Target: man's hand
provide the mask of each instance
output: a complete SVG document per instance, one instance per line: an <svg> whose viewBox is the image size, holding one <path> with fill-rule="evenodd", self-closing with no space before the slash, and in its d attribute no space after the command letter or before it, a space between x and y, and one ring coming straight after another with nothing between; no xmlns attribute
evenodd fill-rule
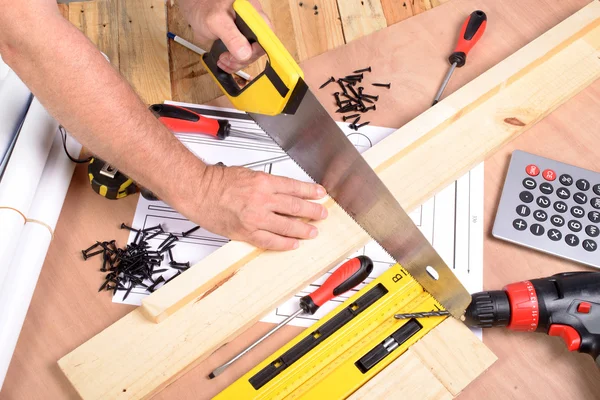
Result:
<svg viewBox="0 0 600 400"><path fill-rule="evenodd" d="M325 196L325 190L319 185L271 175L239 167L207 166L204 171L201 181L201 188L196 197L198 201L196 210L188 210L187 216L209 231L237 240L242 240L262 248L276 250L288 250L297 248L299 244L298 239L308 239L316 237L318 233L317 228L299 219L320 220L327 216L327 209L320 204L308 201L320 199Z"/></svg>
<svg viewBox="0 0 600 400"><path fill-rule="evenodd" d="M180 0L180 8L194 31L194 41L201 45L205 50L209 50L212 42L220 38L230 51L221 55L217 63L220 68L229 73L233 73L250 64L265 53L257 42L251 45L238 29L234 21L233 0ZM249 0L266 21L270 24L269 19L264 13L258 0Z"/></svg>

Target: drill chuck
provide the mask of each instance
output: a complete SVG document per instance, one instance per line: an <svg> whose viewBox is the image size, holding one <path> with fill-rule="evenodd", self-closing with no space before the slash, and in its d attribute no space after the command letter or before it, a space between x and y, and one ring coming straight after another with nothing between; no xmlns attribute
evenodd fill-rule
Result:
<svg viewBox="0 0 600 400"><path fill-rule="evenodd" d="M509 299L507 293L503 290L495 290L476 293L472 295L472 301L465 313L465 324L471 327L488 328L509 326L511 315L511 308Z"/></svg>

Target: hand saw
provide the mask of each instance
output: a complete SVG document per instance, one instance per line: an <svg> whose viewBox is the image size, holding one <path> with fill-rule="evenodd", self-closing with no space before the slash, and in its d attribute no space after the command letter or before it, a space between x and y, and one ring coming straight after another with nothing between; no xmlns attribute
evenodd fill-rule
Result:
<svg viewBox="0 0 600 400"><path fill-rule="evenodd" d="M236 108L244 111L316 182L322 185L333 199L377 242L400 264L447 310L455 317L460 317L470 302L470 295L426 239L387 188L318 101L303 79L303 72L261 16L247 0L236 0L233 5L236 15L236 24L241 33L252 43L256 42L263 48L269 59L264 71L245 87L240 88L232 76L219 68L217 62L221 54L228 50L221 40L215 42L210 52L203 55L203 63L214 79Z"/></svg>

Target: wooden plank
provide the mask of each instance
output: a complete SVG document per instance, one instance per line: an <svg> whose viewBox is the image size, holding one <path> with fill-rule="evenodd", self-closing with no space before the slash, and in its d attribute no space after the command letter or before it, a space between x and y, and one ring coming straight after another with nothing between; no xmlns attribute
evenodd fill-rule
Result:
<svg viewBox="0 0 600 400"><path fill-rule="evenodd" d="M318 2L318 10L314 10L313 3L307 2L300 2L297 0L288 0L293 24L298 54L298 61L303 61L340 46L345 43L338 7L337 0L324 0Z"/></svg>
<svg viewBox="0 0 600 400"><path fill-rule="evenodd" d="M443 385L453 396L457 396L464 389L484 371L488 369L498 358L475 336L470 334L469 329L461 322L455 319L447 319L436 329L422 339L411 348L414 352ZM387 368L384 373L390 372L391 368Z"/></svg>
<svg viewBox="0 0 600 400"><path fill-rule="evenodd" d="M99 50L106 54L110 60L112 65L119 68L119 29L117 20L118 0L98 0L96 1L79 2L69 4L69 21L77 27L97 46Z"/></svg>
<svg viewBox="0 0 600 400"><path fill-rule="evenodd" d="M58 4L58 9L62 16L68 20L69 16L69 5L67 4Z"/></svg>
<svg viewBox="0 0 600 400"><path fill-rule="evenodd" d="M131 0L118 0L119 51L120 70L146 104L160 103L171 98L171 91L166 30L166 8L164 0L149 0L145 1Z"/></svg>
<svg viewBox="0 0 600 400"><path fill-rule="evenodd" d="M411 0L404 0L400 1L396 0L381 0L383 10L388 26L396 23L411 17L414 15Z"/></svg>
<svg viewBox="0 0 600 400"><path fill-rule="evenodd" d="M596 56L600 47L600 2L594 2L407 125L367 153L366 157L395 194L405 208L410 209L507 141L515 137L600 76L600 62ZM189 303L160 324L147 321L139 310L131 313L59 361L59 365L83 398L102 398L122 395L124 389L130 398L147 397L157 392L286 299L341 258L365 243L368 239L340 208L327 202L331 217L318 224L322 235L316 240L304 242L299 250L285 253L264 252L241 267L231 269L231 277L205 297ZM165 288L180 288L180 281L189 280L200 267L222 272L228 267L219 265L217 256L201 263ZM231 259L226 246L221 253L224 259ZM211 286L196 282L206 290ZM431 157L442 152L444 157Z"/></svg>
<svg viewBox="0 0 600 400"><path fill-rule="evenodd" d="M381 0L353 0L351 1L338 1L338 5L343 28L344 36L346 43L367 35L386 27L387 23L382 6Z"/></svg>
<svg viewBox="0 0 600 400"><path fill-rule="evenodd" d="M429 369L413 351L410 349L400 357L364 385L347 399L350 400L358 400L391 399L398 398L398 393L401 393L401 398L410 399L449 400L453 398L452 394L441 384ZM411 385L406 385L406 382L411 382Z"/></svg>
<svg viewBox="0 0 600 400"><path fill-rule="evenodd" d="M450 0L410 0L412 8L413 15L417 15L449 1Z"/></svg>

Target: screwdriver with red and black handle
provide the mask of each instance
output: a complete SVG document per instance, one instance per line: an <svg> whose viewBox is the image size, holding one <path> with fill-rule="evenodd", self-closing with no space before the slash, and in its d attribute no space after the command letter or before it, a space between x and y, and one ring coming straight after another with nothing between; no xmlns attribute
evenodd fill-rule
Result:
<svg viewBox="0 0 600 400"><path fill-rule="evenodd" d="M600 272L584 272L562 273L545 278L519 282L507 285L501 290L480 292L472 295L472 301L465 314L465 322L468 326L481 328L504 327L516 331L538 332L560 337L571 351L589 354L600 368Z"/></svg>
<svg viewBox="0 0 600 400"><path fill-rule="evenodd" d="M263 141L272 141L266 136L239 131L231 128L229 121L209 118L193 111L193 110L183 107L167 104L155 104L150 106L150 110L171 132L208 135L216 138L222 140L228 137L233 137Z"/></svg>
<svg viewBox="0 0 600 400"><path fill-rule="evenodd" d="M301 314L314 315L321 306L337 296L339 296L356 287L361 283L369 276L373 269L373 262L368 256L359 256L346 262L336 269L319 288L310 294L302 297L299 302L299 309L245 349L227 362L214 370L209 376L211 380L222 373L222 372L236 361L288 323L293 319Z"/></svg>
<svg viewBox="0 0 600 400"><path fill-rule="evenodd" d="M487 16L482 10L476 10L466 19L462 26L457 45L454 51L448 59L451 66L443 81L442 85L436 95L432 105L434 105L438 103L455 69L463 67L466 64L467 56L470 51L480 39L485 30L487 22Z"/></svg>

